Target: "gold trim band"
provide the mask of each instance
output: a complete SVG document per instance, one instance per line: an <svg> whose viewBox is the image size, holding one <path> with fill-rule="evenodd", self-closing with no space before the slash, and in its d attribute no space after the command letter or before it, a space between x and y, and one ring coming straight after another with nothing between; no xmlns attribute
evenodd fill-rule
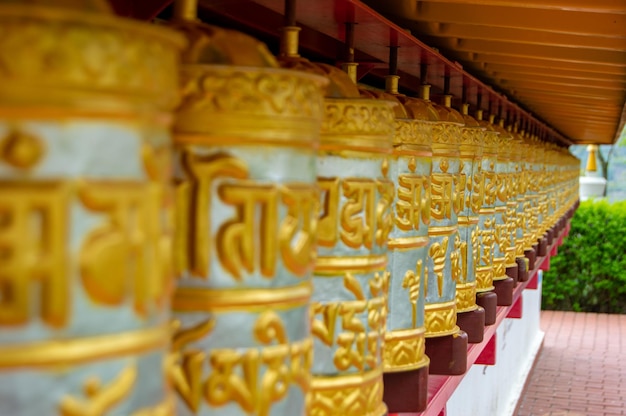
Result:
<svg viewBox="0 0 626 416"><path fill-rule="evenodd" d="M264 289L260 288L243 290L231 289L219 290L215 289L195 288L188 287L176 289L172 303L172 311L177 312L184 312L213 311L220 309L264 308L271 306L294 306L307 304L312 293L312 284L306 283L296 286L272 289Z"/></svg>
<svg viewBox="0 0 626 416"><path fill-rule="evenodd" d="M392 250L395 249L406 249L423 247L429 244L429 236L417 236L415 237L405 237L389 239L388 244L388 248Z"/></svg>
<svg viewBox="0 0 626 416"><path fill-rule="evenodd" d="M442 235L448 235L458 231L458 226L456 225L452 225L454 226L435 226L429 227L428 234L433 236Z"/></svg>
<svg viewBox="0 0 626 416"><path fill-rule="evenodd" d="M476 300L476 281L462 284L457 283L456 290L456 301L457 313L467 312L472 311L477 309Z"/></svg>
<svg viewBox="0 0 626 416"><path fill-rule="evenodd" d="M464 225L462 226L473 225L478 224L479 220L479 216L459 216L458 219L458 225Z"/></svg>
<svg viewBox="0 0 626 416"><path fill-rule="evenodd" d="M313 376L311 380L311 390L328 390L340 388L353 387L374 383L382 376L382 372L380 368L376 368L376 369L362 373L326 377L322 376Z"/></svg>
<svg viewBox="0 0 626 416"><path fill-rule="evenodd" d="M385 373L415 370L427 366L431 362L425 353L425 327L418 328L390 330L385 333L383 355L383 367Z"/></svg>
<svg viewBox="0 0 626 416"><path fill-rule="evenodd" d="M387 265L387 255L379 255L377 256L351 256L341 257L337 256L331 257L319 257L316 259L315 270L315 274L327 274L340 273L346 271L358 270L371 271L384 269Z"/></svg>
<svg viewBox="0 0 626 416"><path fill-rule="evenodd" d="M153 328L105 335L63 340L54 340L24 344L18 344L0 347L0 368L37 367L44 367L85 363L93 361L130 355L152 350L167 346L170 338L170 332L168 324Z"/></svg>
<svg viewBox="0 0 626 416"><path fill-rule="evenodd" d="M425 304L425 318L426 338L446 336L458 333L459 328L456 324L456 300L447 302L430 304Z"/></svg>

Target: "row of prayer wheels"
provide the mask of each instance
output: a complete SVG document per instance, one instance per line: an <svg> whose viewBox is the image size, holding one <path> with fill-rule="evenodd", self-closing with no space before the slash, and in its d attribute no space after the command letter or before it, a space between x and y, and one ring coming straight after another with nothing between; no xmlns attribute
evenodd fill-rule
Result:
<svg viewBox="0 0 626 416"><path fill-rule="evenodd" d="M68 416L271 415L383 415L389 410L418 410L424 406L428 373L464 373L468 340L481 336L498 296L502 305L534 255L554 234L577 199L578 161L566 149L545 143L518 128L468 115L468 106L452 110L450 96L440 106L429 99L427 85L420 99L397 94L397 77L390 76L388 93L358 85L339 68L310 62L297 55L297 28L286 28L286 46L278 60L263 45L244 35L197 23L184 3L169 28L113 18L107 5L97 0L57 2L0 0L0 356L0 414L13 416L58 415ZM394 395L395 386L410 394Z"/></svg>

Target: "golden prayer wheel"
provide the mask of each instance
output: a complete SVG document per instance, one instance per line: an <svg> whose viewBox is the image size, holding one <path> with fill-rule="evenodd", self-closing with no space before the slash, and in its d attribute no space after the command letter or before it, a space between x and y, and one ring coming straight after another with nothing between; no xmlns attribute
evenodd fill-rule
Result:
<svg viewBox="0 0 626 416"><path fill-rule="evenodd" d="M441 337L458 333L459 328L456 324L456 284L460 279L462 267L460 250L462 241L458 231L459 194L456 187L459 181L461 127L464 125L463 117L450 107L451 97L445 96L445 106L435 105L439 118L433 127L432 148L433 153L431 179L431 209L429 229L430 242L426 264L428 271L425 293L426 298L425 315L426 337Z"/></svg>
<svg viewBox="0 0 626 416"><path fill-rule="evenodd" d="M510 143L511 149L509 167L509 196L507 202L507 220L509 224L509 234L511 241L511 247L507 253L506 262L509 274L516 281L526 280L527 261L524 255L524 243L523 239L524 227L524 174L523 170L524 166L522 149L523 141L523 133L518 131L517 124L512 127L511 132L513 138ZM524 265L520 268L520 264Z"/></svg>
<svg viewBox="0 0 626 416"><path fill-rule="evenodd" d="M507 203L509 198L511 182L510 175L511 142L513 139L512 135L508 132L500 125L494 124L494 129L499 132L497 152L496 173L495 227L494 232L495 239L494 252L494 282L503 281L507 279L506 269L515 264L514 247L512 245L510 220L511 212ZM493 125L493 114L490 119ZM501 298L498 303L501 304Z"/></svg>
<svg viewBox="0 0 626 416"><path fill-rule="evenodd" d="M310 303L317 223L318 197L315 162L323 111L322 94L326 80L318 76L282 69L264 45L243 34L196 23L178 20L174 25L186 35L190 44L183 55L181 78L182 101L175 123L174 171L177 211L175 250L177 281L172 307L178 328L172 341L176 362L171 371L172 382L178 394L178 415L264 415L307 414L309 410L313 341L310 328Z"/></svg>
<svg viewBox="0 0 626 416"><path fill-rule="evenodd" d="M363 99L355 82L355 71L344 72L333 66L309 62L298 55L298 27L283 27L283 41L280 60L283 67L324 75L329 81L324 100L324 116L317 159L318 185L321 195L321 209L317 233L318 250L314 273L312 302L314 349L314 358L312 370L310 415L378 416L386 414L387 408L383 401L383 348L390 274L387 270L387 239L393 227L392 206L394 198L392 143L394 128L394 102L375 99L367 93Z"/></svg>
<svg viewBox="0 0 626 416"><path fill-rule="evenodd" d="M535 162L533 169L536 183L536 204L534 207L535 218L534 231L534 241L538 246L537 255L545 255L546 253L542 252L542 248L539 244L542 242L543 236L543 228L545 224L545 213L547 210L547 190L545 186L546 179L545 162L545 143L542 141L536 141L534 146Z"/></svg>
<svg viewBox="0 0 626 416"><path fill-rule="evenodd" d="M430 178L432 158L431 141L433 124L439 117L430 103L424 100L399 96L407 115L405 119L396 118L396 133L394 137L394 148L395 170L391 176L396 190L394 202L394 226L389 241L389 258L391 277L389 292L387 327L384 350L384 367L386 372L414 370L428 366L429 360L425 353L424 301L425 267L429 242L428 229L430 218Z"/></svg>
<svg viewBox="0 0 626 416"><path fill-rule="evenodd" d="M468 341L474 343L481 342L484 335L485 317L485 310L477 305L477 269L480 264L479 256L481 249L479 245L481 240L480 213L483 205L484 193L484 185L482 177L482 157L485 137L485 129L472 117L468 114L469 104L463 104L461 109L464 125L461 130L459 179L456 186L458 209L458 227L461 240L460 253L461 272L457 281L456 292L457 314L457 324L468 336Z"/></svg>
<svg viewBox="0 0 626 416"><path fill-rule="evenodd" d="M465 126L461 128L460 163L460 179L457 185L458 200L460 205L458 219L459 233L461 237L461 273L456 290L457 312L467 312L476 310L476 269L479 263L478 257L480 237L479 220L480 211L482 207L483 193L481 174L482 174L482 156L484 144L485 129L472 117L468 115L469 104L463 104L462 113Z"/></svg>
<svg viewBox="0 0 626 416"><path fill-rule="evenodd" d="M536 170L535 171L536 155L534 149L537 138L533 135L524 138L522 145L522 149L524 156L524 184L526 192L524 198L524 251L532 261L528 268L534 268L534 253L536 246L535 230L536 222L536 208L538 200L538 188Z"/></svg>
<svg viewBox="0 0 626 416"><path fill-rule="evenodd" d="M382 401L382 357L389 276L387 269L387 238L394 224L391 211L394 195L394 188L390 176L393 161L390 156L394 126L391 102L345 96L325 99L325 114L317 163L318 173L318 185L321 191L322 210L318 231L318 254L315 268L313 302L315 347L313 369L311 415L385 415L386 407Z"/></svg>
<svg viewBox="0 0 626 416"><path fill-rule="evenodd" d="M65 1L54 7L50 1L0 1L3 61L0 85L0 414L10 416L112 414L173 414L173 399L164 370L169 346L169 302L172 273L170 258L172 200L167 183L170 169L170 113L176 101L178 54L184 43L173 31L114 17L105 1Z"/></svg>
<svg viewBox="0 0 626 416"><path fill-rule="evenodd" d="M428 226L430 215L431 134L433 122L439 118L433 107L425 101L397 94L397 78L395 76L392 89L396 94L363 89L360 95L390 101L394 101L398 104L393 108L395 119L395 133L393 137L393 156L390 164L389 177L393 182L395 190L392 208L393 227L389 235L388 249L390 279L388 292L387 321L383 357L385 372L398 372L418 369L427 366L429 361L425 354L424 303L424 269L428 244Z"/></svg>
<svg viewBox="0 0 626 416"><path fill-rule="evenodd" d="M479 183L482 197L480 201L481 207L479 213L479 244L478 261L476 269L477 291L479 293L491 291L494 289L493 283L494 273L493 263L495 238L495 216L496 188L496 171L497 155L499 139L498 140L499 133L494 129L492 124L483 119L483 114L482 110L478 110L476 116L477 121L485 130L483 137L483 143Z"/></svg>
<svg viewBox="0 0 626 416"><path fill-rule="evenodd" d="M389 283L385 339L383 352L384 386L384 401L390 412L422 411L427 405L428 370L429 360L425 353L424 300L424 269L428 244L428 227L430 211L431 136L433 123L439 117L430 103L424 100L407 97L398 93L398 76L390 75L386 77L386 93L368 89L361 89L361 95L394 102L395 130L393 142L393 154L389 175L395 187L392 215L394 226L390 232L388 244L389 270L391 274ZM399 388L413 392L410 397L400 393Z"/></svg>
<svg viewBox="0 0 626 416"><path fill-rule="evenodd" d="M513 181L515 191L514 196L516 203L516 218L515 239L516 257L524 259L525 253L525 242L524 235L526 227L526 211L526 196L528 181L526 166L526 160L527 154L525 144L525 137L526 135L524 131L516 131L514 135L515 139L513 143L514 149L514 154L512 159L513 167L515 171L515 177ZM528 268L525 264L526 272Z"/></svg>

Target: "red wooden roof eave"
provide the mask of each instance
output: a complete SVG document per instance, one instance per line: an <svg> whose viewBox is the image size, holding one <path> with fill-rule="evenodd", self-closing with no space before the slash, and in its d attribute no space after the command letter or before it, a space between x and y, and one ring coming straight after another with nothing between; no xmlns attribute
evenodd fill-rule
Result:
<svg viewBox="0 0 626 416"><path fill-rule="evenodd" d="M408 74L418 80L422 72L421 63L426 63L427 69L425 80L441 92L444 88L445 76L449 81L449 92L459 100L465 86L467 102L476 107L478 93L482 95L481 109L488 110L491 102L491 110L496 113L501 107L505 114L520 119L532 120L537 132L545 138L550 138L566 146L573 143L570 139L512 101L464 70L460 64L451 61L369 7L358 0L317 0L313 2L300 1L297 5L297 19L299 23L320 32L341 42L345 39L345 22L351 21L356 23L355 36L355 48L381 61L376 67L388 64L389 46L398 46L398 68L400 72ZM132 0L127 2L120 0L111 0L114 10L123 16L140 18L144 20L153 18L174 1L170 0ZM285 0L200 0L200 6L211 10L211 13L219 14L225 10L227 5L231 13L244 10L252 5L260 5L282 16ZM266 22L259 20L257 15L257 19L241 23L256 27L256 29L277 35L279 27L266 27ZM417 92L417 85L411 91ZM272 19L275 26L276 20Z"/></svg>

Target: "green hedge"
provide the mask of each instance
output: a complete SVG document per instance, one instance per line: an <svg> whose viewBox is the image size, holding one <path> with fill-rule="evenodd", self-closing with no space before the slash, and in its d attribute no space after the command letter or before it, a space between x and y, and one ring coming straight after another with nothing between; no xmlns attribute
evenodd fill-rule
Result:
<svg viewBox="0 0 626 416"><path fill-rule="evenodd" d="M626 201L612 204L602 201L584 201L580 206L571 221L571 229L556 257L552 258L550 270L543 275L543 294L542 305L544 309L626 314Z"/></svg>

